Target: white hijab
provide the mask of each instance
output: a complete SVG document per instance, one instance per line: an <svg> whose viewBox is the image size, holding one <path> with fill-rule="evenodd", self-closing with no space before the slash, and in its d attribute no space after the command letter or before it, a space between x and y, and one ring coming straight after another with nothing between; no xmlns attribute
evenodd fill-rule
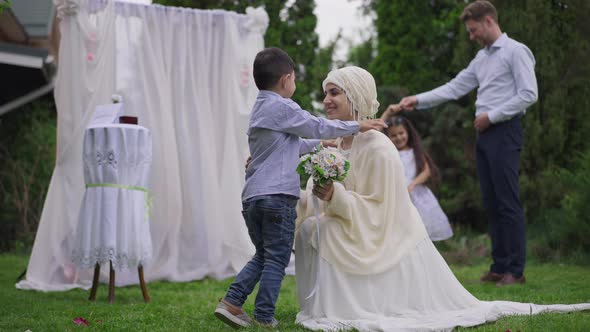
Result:
<svg viewBox="0 0 590 332"><path fill-rule="evenodd" d="M351 106L351 112L356 113L359 120L373 118L377 112L379 105L377 98L377 93L375 81L373 77L369 72L362 68L354 66L348 66L330 72L327 76L322 85L325 91L327 84L331 83L339 87L344 91Z"/></svg>

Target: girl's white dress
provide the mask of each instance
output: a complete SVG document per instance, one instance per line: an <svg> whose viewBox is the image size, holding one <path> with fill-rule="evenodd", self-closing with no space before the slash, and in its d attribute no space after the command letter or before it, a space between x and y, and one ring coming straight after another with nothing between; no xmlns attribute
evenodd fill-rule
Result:
<svg viewBox="0 0 590 332"><path fill-rule="evenodd" d="M420 184L415 186L414 190L410 194L411 201L416 207L426 228L429 236L432 241L440 241L450 238L453 234L452 230L447 217L443 211L432 191L426 185ZM406 179L406 186L410 184L416 177L416 164L413 149L399 151L400 157L404 167L404 172Z"/></svg>
<svg viewBox="0 0 590 332"><path fill-rule="evenodd" d="M449 331L458 326L473 326L496 320L505 315L529 315L544 312L561 312L590 309L590 303L570 305L545 305L500 301L480 301L468 292L456 278L429 238L417 212L410 200L404 181L403 167L397 151L386 136L378 132L370 131L356 135L348 158L352 166L344 183L335 183L331 202L318 201L319 213L316 217L310 183L302 194L298 208L298 227L295 242L295 260L297 293L300 309L295 321L309 329L329 331L352 329L363 331Z"/></svg>

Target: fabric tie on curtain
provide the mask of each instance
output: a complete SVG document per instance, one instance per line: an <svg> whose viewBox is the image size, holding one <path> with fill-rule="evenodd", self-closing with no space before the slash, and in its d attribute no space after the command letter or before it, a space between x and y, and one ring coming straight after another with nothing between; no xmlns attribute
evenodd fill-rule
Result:
<svg viewBox="0 0 590 332"><path fill-rule="evenodd" d="M55 6L56 10L57 16L59 19L63 19L64 17L69 16L76 15L79 9L78 1L74 0L54 0L53 2Z"/></svg>
<svg viewBox="0 0 590 332"><path fill-rule="evenodd" d="M92 271L75 271L71 262L73 238L84 185L82 158L82 145L84 130L97 105L109 103L112 94L117 93L125 99L125 115L138 116L139 124L151 130L153 138L153 162L149 189L153 192L153 206L150 225L153 248L152 264L145 267L146 280L189 281L206 277L223 278L235 275L250 258L254 251L241 215L240 195L244 180L243 165L248 153L246 132L249 114L257 93L250 70L255 54L264 47L263 36L268 24L268 17L262 8L250 8L247 15L220 10L200 10L102 0L54 0L62 19L60 23L61 41L55 96L58 113L58 140L56 165L49 188L27 272L26 279L17 284L17 288L47 290L64 290L77 287L89 288ZM117 274L117 284L136 284L136 275Z"/></svg>
<svg viewBox="0 0 590 332"><path fill-rule="evenodd" d="M249 31L264 34L269 24L269 19L268 15L265 10L261 7L253 8L255 7L247 7L246 10L246 14L249 19L245 26Z"/></svg>

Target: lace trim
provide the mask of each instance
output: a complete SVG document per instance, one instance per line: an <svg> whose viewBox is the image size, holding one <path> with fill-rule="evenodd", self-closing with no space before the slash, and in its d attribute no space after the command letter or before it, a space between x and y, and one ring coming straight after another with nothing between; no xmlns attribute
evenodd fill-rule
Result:
<svg viewBox="0 0 590 332"><path fill-rule="evenodd" d="M101 265L110 261L112 262L114 269L130 269L138 267L140 265L145 266L151 259L151 253L145 250L139 255L130 255L125 252L118 251L114 248L110 247L108 248L96 248L90 251L82 250L74 250L72 254L72 261L78 268L83 269L93 268L97 262Z"/></svg>
<svg viewBox="0 0 590 332"><path fill-rule="evenodd" d="M110 166L115 169L117 168L118 159L115 153L112 149L107 151L101 151L97 149L96 154L96 164L99 166L103 165L108 166Z"/></svg>

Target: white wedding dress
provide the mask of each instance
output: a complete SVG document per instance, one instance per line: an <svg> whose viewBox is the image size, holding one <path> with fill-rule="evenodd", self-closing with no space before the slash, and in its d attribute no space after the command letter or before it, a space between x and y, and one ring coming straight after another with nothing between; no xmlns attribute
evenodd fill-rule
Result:
<svg viewBox="0 0 590 332"><path fill-rule="evenodd" d="M569 305L540 305L503 301L480 301L468 292L456 278L427 236L415 249L394 267L382 273L373 275L359 275L343 272L319 256L316 250L308 240L310 236L310 230L315 228L315 220L311 217L301 227L296 239L296 259L295 264L298 299L301 310L297 315L296 322L312 330L321 330L328 331L354 329L361 331L449 331L458 326L468 327L490 322L508 315L527 315L545 312L564 312L590 309L590 303ZM318 267L320 271L319 287L316 293L306 300L316 282Z"/></svg>
<svg viewBox="0 0 590 332"><path fill-rule="evenodd" d="M309 329L329 331L355 329L362 331L449 331L458 326L473 326L496 320L507 315L527 315L545 312L563 312L590 309L590 303L570 305L540 305L502 301L480 301L468 292L456 278L430 240L415 208L411 203L405 184L402 164L397 151L384 135L369 132L355 136L350 153L351 168L344 184L335 183L335 190L330 203L319 202L319 218L314 217L313 198L309 193L310 186L303 192L298 209L298 228L295 241L295 264L298 299L301 310L297 315L296 322ZM390 148L392 153L381 151Z"/></svg>

